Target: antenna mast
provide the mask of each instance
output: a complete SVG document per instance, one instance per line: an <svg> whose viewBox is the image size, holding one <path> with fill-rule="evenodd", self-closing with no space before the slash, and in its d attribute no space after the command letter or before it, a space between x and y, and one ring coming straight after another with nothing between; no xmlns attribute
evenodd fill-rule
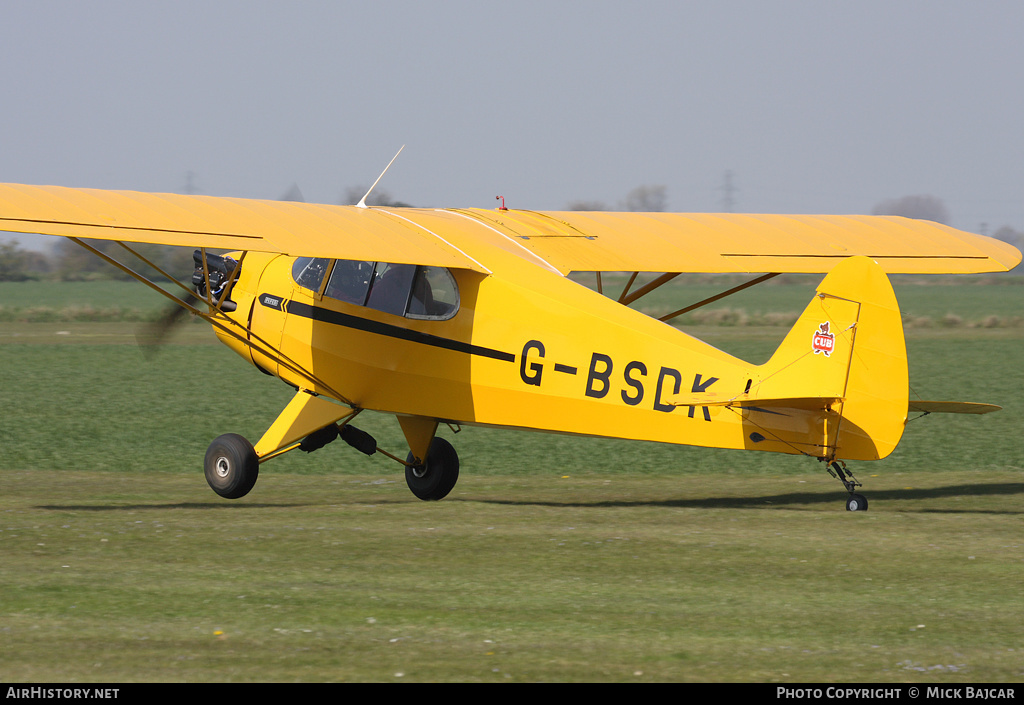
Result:
<svg viewBox="0 0 1024 705"><path fill-rule="evenodd" d="M356 205L356 207L366 209L368 207L365 202L367 198L378 183L393 163L406 145L403 145L371 186L365 194Z"/></svg>

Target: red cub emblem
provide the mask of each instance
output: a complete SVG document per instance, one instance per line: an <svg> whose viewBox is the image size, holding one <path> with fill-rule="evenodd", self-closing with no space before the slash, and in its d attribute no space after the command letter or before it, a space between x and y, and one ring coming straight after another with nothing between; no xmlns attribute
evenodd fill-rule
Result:
<svg viewBox="0 0 1024 705"><path fill-rule="evenodd" d="M829 323L825 322L819 325L819 329L814 333L812 341L812 347L814 354L823 353L827 358L834 349L834 334L829 332Z"/></svg>

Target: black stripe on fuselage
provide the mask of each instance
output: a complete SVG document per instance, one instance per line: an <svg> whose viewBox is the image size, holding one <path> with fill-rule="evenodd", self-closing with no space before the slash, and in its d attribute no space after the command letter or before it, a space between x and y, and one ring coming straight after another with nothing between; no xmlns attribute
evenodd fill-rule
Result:
<svg viewBox="0 0 1024 705"><path fill-rule="evenodd" d="M486 347L449 339L393 325L370 320L328 309L294 301L287 301L284 308L288 314L376 334L463 353L509 362L515 362L515 355Z"/></svg>

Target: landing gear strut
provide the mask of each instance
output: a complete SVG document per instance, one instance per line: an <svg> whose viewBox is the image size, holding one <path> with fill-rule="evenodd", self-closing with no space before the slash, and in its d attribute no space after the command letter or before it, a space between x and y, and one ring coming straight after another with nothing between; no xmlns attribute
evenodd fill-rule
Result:
<svg viewBox="0 0 1024 705"><path fill-rule="evenodd" d="M404 465L407 485L416 497L423 500L440 500L449 494L456 484L459 474L459 458L454 448L448 441L436 436L431 440L425 460L421 461L411 452L404 463L397 457L377 447L375 439L365 432L346 424L341 429L335 424L330 424L307 436L301 441L263 456L263 461L294 449L312 452L340 437L358 450L369 456L379 452ZM204 463L205 476L210 487L220 496L230 499L242 498L251 490L257 481L261 459L254 447L247 439L237 434L225 434L214 440L207 450Z"/></svg>
<svg viewBox="0 0 1024 705"><path fill-rule="evenodd" d="M849 511L866 511L868 507L868 501L864 496L856 492L856 488L862 486L846 468L842 461L831 461L828 466L829 473L841 481L848 492L850 493L846 502L846 509Z"/></svg>

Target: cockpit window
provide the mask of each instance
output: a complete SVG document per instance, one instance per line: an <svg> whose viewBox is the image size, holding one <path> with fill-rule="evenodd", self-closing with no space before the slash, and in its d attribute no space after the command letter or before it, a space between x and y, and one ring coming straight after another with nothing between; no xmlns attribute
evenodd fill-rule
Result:
<svg viewBox="0 0 1024 705"><path fill-rule="evenodd" d="M383 263L377 262L373 282L366 305L371 308L396 315L404 315L412 287L412 281L416 271L416 265Z"/></svg>
<svg viewBox="0 0 1024 705"><path fill-rule="evenodd" d="M339 260L334 265L325 293L326 296L349 303L364 305L370 288L370 283L373 277L374 262Z"/></svg>
<svg viewBox="0 0 1024 705"><path fill-rule="evenodd" d="M335 260L332 267L329 258L296 258L291 274L299 286L317 292L321 290L326 272L331 272L323 293L326 297L348 303L367 307L387 313L413 319L446 320L455 316L459 309L460 302L457 284L450 271L443 267L347 260Z"/></svg>
<svg viewBox="0 0 1024 705"><path fill-rule="evenodd" d="M292 269L292 275L294 280L298 285L318 293L322 282L329 263L329 260L325 258L319 258L301 257L296 259Z"/></svg>
<svg viewBox="0 0 1024 705"><path fill-rule="evenodd" d="M452 275L445 267L419 266L413 281L411 296L409 300L406 315L410 318L443 320L454 316L459 306L459 297L457 285Z"/></svg>

